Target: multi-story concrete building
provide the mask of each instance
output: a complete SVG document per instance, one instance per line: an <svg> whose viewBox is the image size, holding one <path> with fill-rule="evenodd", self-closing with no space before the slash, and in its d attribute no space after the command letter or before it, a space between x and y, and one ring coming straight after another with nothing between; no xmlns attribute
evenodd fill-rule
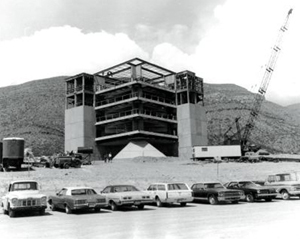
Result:
<svg viewBox="0 0 300 239"><path fill-rule="evenodd" d="M114 156L125 147L130 141L146 141L163 153L168 156L192 157L192 146L197 145L207 145L207 125L203 99L203 79L196 76L193 72L187 71L177 73L140 59L133 59L100 71L92 75L84 73L66 79L65 139L65 151L77 151L77 147L93 147L95 156L102 159L104 154L111 152Z"/></svg>

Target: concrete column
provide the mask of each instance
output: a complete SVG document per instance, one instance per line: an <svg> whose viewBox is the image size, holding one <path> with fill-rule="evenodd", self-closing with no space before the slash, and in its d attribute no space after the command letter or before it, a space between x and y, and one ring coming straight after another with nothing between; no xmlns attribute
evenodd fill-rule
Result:
<svg viewBox="0 0 300 239"><path fill-rule="evenodd" d="M76 152L78 147L93 147L95 150L95 111L93 107L89 106L83 106L85 105L65 110L65 151L72 151Z"/></svg>
<svg viewBox="0 0 300 239"><path fill-rule="evenodd" d="M131 66L131 81L134 81L136 78L136 70L135 66Z"/></svg>
<svg viewBox="0 0 300 239"><path fill-rule="evenodd" d="M178 125L177 123L178 134L179 148L178 146L179 152L179 156L186 159L190 159L192 156L192 147L198 145L208 145L207 125L206 112L204 106L197 104L183 104L177 106L177 119Z"/></svg>

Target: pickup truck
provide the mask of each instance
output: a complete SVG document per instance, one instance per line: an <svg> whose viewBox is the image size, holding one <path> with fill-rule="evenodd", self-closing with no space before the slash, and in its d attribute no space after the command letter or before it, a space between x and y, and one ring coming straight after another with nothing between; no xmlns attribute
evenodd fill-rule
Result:
<svg viewBox="0 0 300 239"><path fill-rule="evenodd" d="M164 204L169 204L178 203L182 206L186 206L187 202L193 202L192 191L187 184L183 183L154 183L149 186L147 190L152 197L155 201L157 206L160 207Z"/></svg>
<svg viewBox="0 0 300 239"><path fill-rule="evenodd" d="M38 211L42 215L44 214L47 207L47 199L46 195L39 193L38 188L38 182L31 180L20 180L16 181L12 181L9 185L6 194L2 197L2 201L1 205L3 208L4 214L8 214L11 218L15 216L16 212L23 211Z"/></svg>
<svg viewBox="0 0 300 239"><path fill-rule="evenodd" d="M288 200L291 196L296 196L300 197L300 176L299 172L292 172L290 173L282 173L273 175L269 175L265 183L265 185L271 186L276 189L276 190L281 196L284 200Z"/></svg>

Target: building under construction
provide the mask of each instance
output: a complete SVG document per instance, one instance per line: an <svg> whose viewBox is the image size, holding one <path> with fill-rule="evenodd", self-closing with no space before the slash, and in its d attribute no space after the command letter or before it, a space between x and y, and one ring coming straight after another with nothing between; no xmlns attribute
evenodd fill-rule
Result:
<svg viewBox="0 0 300 239"><path fill-rule="evenodd" d="M166 156L178 156L192 158L192 147L196 145L207 145L207 125L204 104L203 80L190 71L185 71L177 73L138 58L133 59L100 71L92 75L83 73L67 78L65 86L66 94L65 127L65 151L77 151L78 147L93 148L94 156L100 159L110 152L115 156L126 150L126 145L134 143L143 147L147 144L152 146ZM128 157L137 156L132 152L126 152Z"/></svg>

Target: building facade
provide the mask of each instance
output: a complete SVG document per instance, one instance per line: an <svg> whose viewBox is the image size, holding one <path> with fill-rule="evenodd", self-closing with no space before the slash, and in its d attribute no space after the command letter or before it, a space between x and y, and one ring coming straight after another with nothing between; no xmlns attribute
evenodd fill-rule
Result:
<svg viewBox="0 0 300 239"><path fill-rule="evenodd" d="M123 149L129 142L141 140L148 142L164 154L170 156L192 157L192 146L197 145L207 145L207 125L204 104L203 79L196 76L193 72L187 71L176 73L138 58L130 60L91 75L84 73L66 79L65 89L66 93L65 128L65 151L72 151L76 152L78 147L93 147L94 157L102 159L104 155L110 152L115 155Z"/></svg>

